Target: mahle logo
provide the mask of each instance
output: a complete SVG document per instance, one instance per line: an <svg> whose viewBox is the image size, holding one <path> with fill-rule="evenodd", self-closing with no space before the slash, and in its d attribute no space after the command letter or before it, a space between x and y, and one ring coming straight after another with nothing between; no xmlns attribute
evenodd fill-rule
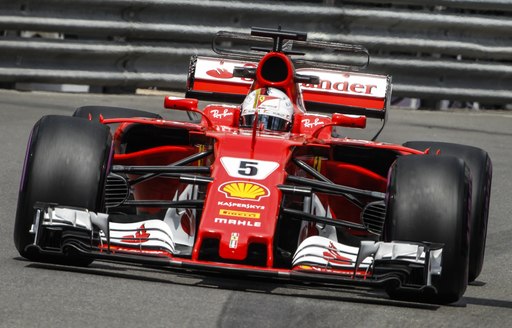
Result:
<svg viewBox="0 0 512 328"><path fill-rule="evenodd" d="M270 194L269 190L265 187L259 184L255 183L239 181L235 181L229 182L223 184L219 187L219 191L223 192L226 196L228 198L251 200L259 201L261 198L268 197Z"/></svg>

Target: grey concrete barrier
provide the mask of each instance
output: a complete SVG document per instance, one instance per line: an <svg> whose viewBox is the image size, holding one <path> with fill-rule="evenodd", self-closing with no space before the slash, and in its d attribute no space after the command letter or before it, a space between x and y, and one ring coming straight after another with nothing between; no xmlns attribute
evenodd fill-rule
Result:
<svg viewBox="0 0 512 328"><path fill-rule="evenodd" d="M210 44L215 32L220 30L242 32L249 32L251 26L276 27L306 31L310 39L314 39L362 44L369 49L372 56L368 72L392 74L395 96L434 100L441 99L485 102L495 104L512 104L512 20L512 2L507 0L435 0L427 2L418 0L370 0L356 1L328 0L253 2L218 0L214 1L160 0L9 0L0 3L0 82L80 83L97 86L153 87L184 90L189 57L193 55L213 55Z"/></svg>

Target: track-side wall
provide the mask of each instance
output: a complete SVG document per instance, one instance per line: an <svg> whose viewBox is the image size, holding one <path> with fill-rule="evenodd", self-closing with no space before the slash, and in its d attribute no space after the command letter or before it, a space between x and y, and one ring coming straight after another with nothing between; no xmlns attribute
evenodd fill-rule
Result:
<svg viewBox="0 0 512 328"><path fill-rule="evenodd" d="M370 50L372 56L369 72L393 75L393 96L434 100L443 99L486 102L496 104L512 104L512 2L508 0L431 0L349 1L329 0L253 2L239 1L95 0L8 0L0 3L0 83L25 82L66 83L134 88L139 87L156 87L184 91L189 58L191 54L212 55L210 41L217 30L248 32L251 26L276 27L306 31L309 38L362 44Z"/></svg>

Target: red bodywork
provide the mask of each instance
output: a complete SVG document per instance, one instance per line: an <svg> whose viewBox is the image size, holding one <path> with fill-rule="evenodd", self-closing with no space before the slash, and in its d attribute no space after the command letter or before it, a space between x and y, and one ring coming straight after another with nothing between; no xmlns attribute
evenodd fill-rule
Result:
<svg viewBox="0 0 512 328"><path fill-rule="evenodd" d="M373 142L331 137L333 126L364 127L366 118L362 116L354 117L337 114L333 116L307 113L304 101L356 107L379 115L384 120L389 93L388 84L384 97L371 95L378 85L337 81L321 81L316 87L310 84L301 85L295 82L295 69L289 57L281 52L269 52L257 65L254 79L230 83L229 71L221 67L211 67L207 74L215 78L202 80L198 72L188 89L198 92L214 91L220 93L245 94L257 88L272 87L282 90L290 97L296 111L291 132L275 132L262 130L255 125L252 129L239 127L240 107L231 105L208 105L201 112L197 108L197 100L189 99L166 98L164 107L197 112L203 117L199 123L189 123L141 118L125 119L103 119L104 124L121 123L114 134L115 146L114 165L136 165L143 166L168 165L199 152L212 149L212 155L188 165L210 166L213 179L204 189L204 207L198 213L195 241L190 255L181 257L179 261L209 264L220 263L224 266L245 268L253 266L247 259L251 245L258 245L261 254L265 254L265 261L258 265L272 271L276 268L275 258L278 233L278 224L283 197L279 186L285 184L289 175L308 177L306 173L291 163L292 158L302 160L335 184L385 193L387 184L386 172L396 156L420 152L399 146ZM129 145L124 143L133 127L146 125L164 129L182 136L179 142L128 151ZM178 180L165 177L155 177L132 187L135 200L170 200L184 190ZM347 198L324 194L320 199L335 220L343 220L360 224L361 209ZM357 161L357 155L350 160L343 159L352 149L366 155L365 150L374 150L378 155L367 155L362 160L370 162L363 165ZM138 207L138 214L163 217L165 210L150 207ZM286 72L274 82L268 76L273 64ZM218 254L212 257L204 255L203 246L218 243ZM110 251L141 253L138 248L110 246ZM311 223L293 242L317 232ZM189 217L181 221L183 230L191 232ZM144 252L175 258L176 256L160 250ZM355 236L367 235L368 232L346 229ZM345 96L330 92L329 88L348 92ZM381 152L386 154L386 161L379 159ZM263 173L254 175L254 171L265 169Z"/></svg>

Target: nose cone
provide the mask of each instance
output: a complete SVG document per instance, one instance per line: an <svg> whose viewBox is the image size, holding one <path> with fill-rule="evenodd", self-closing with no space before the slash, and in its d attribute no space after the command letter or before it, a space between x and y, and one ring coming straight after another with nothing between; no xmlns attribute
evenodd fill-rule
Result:
<svg viewBox="0 0 512 328"><path fill-rule="evenodd" d="M198 232L198 239L193 252L193 257L199 258L200 249L202 241L206 239L213 239L218 241L218 251L216 260L239 261L243 264L247 264L248 257L256 253L267 258L261 261L268 266L272 266L273 244L280 207L281 199L281 193L277 186L284 183L286 176L283 163L285 163L290 154L290 145L285 138L267 137L258 137L254 150L247 146L251 144L251 136L237 135L225 135L218 140L218 151L215 162L212 166L212 175L215 179L208 187L205 205Z"/></svg>

